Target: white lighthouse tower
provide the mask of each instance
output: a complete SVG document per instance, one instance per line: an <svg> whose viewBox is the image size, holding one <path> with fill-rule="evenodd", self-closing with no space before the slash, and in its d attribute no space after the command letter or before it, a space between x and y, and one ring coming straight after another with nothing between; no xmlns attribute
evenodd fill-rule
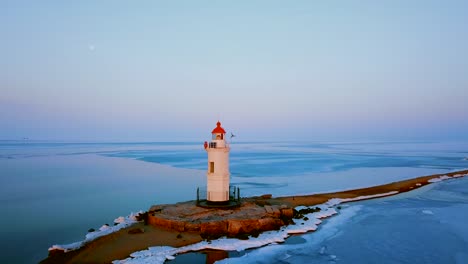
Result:
<svg viewBox="0 0 468 264"><path fill-rule="evenodd" d="M205 141L204 147L208 154L207 186L207 201L213 203L220 203L229 202L230 175L229 168L229 154L230 148L226 141L225 135L226 131L221 126L221 124L218 120L216 128L212 129L212 139L209 143Z"/></svg>

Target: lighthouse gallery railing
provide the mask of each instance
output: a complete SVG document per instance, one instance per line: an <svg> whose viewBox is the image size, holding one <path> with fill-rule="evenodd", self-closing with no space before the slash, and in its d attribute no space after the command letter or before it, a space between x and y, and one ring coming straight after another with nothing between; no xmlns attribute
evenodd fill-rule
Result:
<svg viewBox="0 0 468 264"><path fill-rule="evenodd" d="M230 185L229 188L229 194L228 192L229 197L229 201L232 201L240 204L240 198L241 200L240 192L240 188L232 185ZM197 190L197 197L196 201L197 205L201 202L203 201L207 201L208 194L207 189L206 187L198 187Z"/></svg>

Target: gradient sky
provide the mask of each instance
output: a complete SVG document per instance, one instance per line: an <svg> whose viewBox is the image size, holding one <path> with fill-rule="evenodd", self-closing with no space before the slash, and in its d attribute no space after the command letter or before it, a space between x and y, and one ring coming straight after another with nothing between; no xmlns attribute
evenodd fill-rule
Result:
<svg viewBox="0 0 468 264"><path fill-rule="evenodd" d="M386 139L395 140L468 139L468 1L151 1L34 1L9 0L0 2L0 139L18 139L22 138L68 140L206 140L219 118L226 129L237 133L239 140L347 140Z"/></svg>

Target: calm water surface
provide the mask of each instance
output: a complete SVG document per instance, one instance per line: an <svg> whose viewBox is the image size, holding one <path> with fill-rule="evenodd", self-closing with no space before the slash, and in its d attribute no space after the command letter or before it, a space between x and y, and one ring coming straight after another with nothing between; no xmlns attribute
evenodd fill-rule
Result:
<svg viewBox="0 0 468 264"><path fill-rule="evenodd" d="M88 143L0 141L0 247L2 251L0 258L1 263L34 263L47 256L47 248L53 244L62 244L82 240L88 228L97 228L106 223L111 223L116 217L145 209L156 203L169 203L195 199L195 187L205 185L206 154L201 143L183 142L169 143ZM277 195L320 192L368 186L422 175L466 168L468 163L464 158L468 156L468 142L327 142L296 143L290 142L256 143L234 143L232 144L231 161L232 182L241 187L243 195L256 195L266 193Z"/></svg>

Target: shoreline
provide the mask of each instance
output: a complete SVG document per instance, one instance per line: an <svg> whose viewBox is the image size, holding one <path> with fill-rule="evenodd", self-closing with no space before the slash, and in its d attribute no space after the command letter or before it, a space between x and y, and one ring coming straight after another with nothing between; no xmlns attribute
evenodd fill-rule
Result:
<svg viewBox="0 0 468 264"><path fill-rule="evenodd" d="M89 242L79 249L67 252L59 250L54 250L49 252L49 257L40 262L43 263L81 263L85 262L102 263L109 263L114 260L125 259L132 253L137 251L144 250L152 246L162 246L181 247L204 241L199 232L181 232L167 229L138 222L118 231ZM266 196L242 198L243 202L263 203L266 205L281 205L285 204L291 207L304 206L311 206L325 203L333 199L338 199L342 203L355 201L355 199L364 200L393 195L414 190L437 181L459 177L468 176L468 170L417 177L412 179L394 182L387 184L364 188L344 191L309 195L277 197L272 198L267 195Z"/></svg>

